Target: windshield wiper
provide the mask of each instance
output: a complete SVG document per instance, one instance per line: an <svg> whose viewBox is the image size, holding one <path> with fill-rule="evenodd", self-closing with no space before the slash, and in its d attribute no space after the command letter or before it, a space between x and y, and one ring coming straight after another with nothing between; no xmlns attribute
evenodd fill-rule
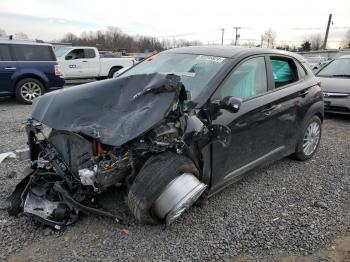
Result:
<svg viewBox="0 0 350 262"><path fill-rule="evenodd" d="M334 77L350 77L350 75L348 74L335 74L330 76Z"/></svg>
<svg viewBox="0 0 350 262"><path fill-rule="evenodd" d="M318 74L317 76L322 77L350 77L350 75L348 74L341 74L327 75Z"/></svg>

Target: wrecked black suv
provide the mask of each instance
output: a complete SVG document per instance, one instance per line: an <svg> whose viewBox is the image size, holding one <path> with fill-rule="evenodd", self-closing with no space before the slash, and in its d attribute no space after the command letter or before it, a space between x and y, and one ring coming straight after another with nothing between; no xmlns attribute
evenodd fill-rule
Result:
<svg viewBox="0 0 350 262"><path fill-rule="evenodd" d="M33 102L32 118L26 122L31 161L30 172L17 186L10 198L9 215L16 215L21 213L58 229L75 222L81 213L92 213L122 219L115 210L106 210L96 205L95 196L110 190L123 190L127 195L127 203L131 212L140 223L170 223L176 219L200 197L209 197L240 178L244 174L256 167L291 155L300 160L306 160L312 157L320 142L323 113L323 97L317 81L301 56L290 53L260 48L255 49L212 47L190 47L170 50L152 56L121 74L119 78L82 85L46 94Z"/></svg>

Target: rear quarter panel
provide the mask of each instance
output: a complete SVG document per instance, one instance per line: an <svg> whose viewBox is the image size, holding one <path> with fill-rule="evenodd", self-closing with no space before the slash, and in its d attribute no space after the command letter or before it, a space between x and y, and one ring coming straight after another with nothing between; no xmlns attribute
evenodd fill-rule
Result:
<svg viewBox="0 0 350 262"><path fill-rule="evenodd" d="M28 62L20 61L22 62L18 62L18 69L13 76L14 83L16 83L23 78L32 77L42 81L45 87L45 89L49 90L55 88L63 87L65 81L60 77L55 75L54 65L58 65L56 61L52 61Z"/></svg>

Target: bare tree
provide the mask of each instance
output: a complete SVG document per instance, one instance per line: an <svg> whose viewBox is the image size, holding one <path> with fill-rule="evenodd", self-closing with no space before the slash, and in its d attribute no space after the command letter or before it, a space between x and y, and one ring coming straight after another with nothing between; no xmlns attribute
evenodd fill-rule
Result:
<svg viewBox="0 0 350 262"><path fill-rule="evenodd" d="M0 29L0 37L6 37L7 35L5 30L1 28Z"/></svg>
<svg viewBox="0 0 350 262"><path fill-rule="evenodd" d="M62 39L63 42L73 43L77 43L79 39L75 34L71 33L67 33Z"/></svg>
<svg viewBox="0 0 350 262"><path fill-rule="evenodd" d="M28 35L22 32L19 32L14 35L15 39L28 39Z"/></svg>
<svg viewBox="0 0 350 262"><path fill-rule="evenodd" d="M322 46L322 38L320 34L315 34L311 36L310 40L311 46L311 50L319 50Z"/></svg>
<svg viewBox="0 0 350 262"><path fill-rule="evenodd" d="M348 31L346 32L344 38L342 42L342 47L348 49L350 49L350 30L346 30Z"/></svg>
<svg viewBox="0 0 350 262"><path fill-rule="evenodd" d="M168 48L185 46L196 45L201 45L202 43L197 40L193 41L189 41L184 39L180 39L166 40L160 41L156 38L149 36L135 35L137 36L131 36L123 32L118 27L110 26L105 30L101 30L85 32L81 33L79 37L71 33L66 34L61 41L72 43L74 45L80 45L95 46L102 50L107 50L116 52L122 52L126 51L131 52L143 52L147 51L151 52L156 51L161 51Z"/></svg>
<svg viewBox="0 0 350 262"><path fill-rule="evenodd" d="M273 48L275 43L276 35L276 33L270 28L264 32L265 33L261 35L261 45L262 47L265 46L268 48Z"/></svg>

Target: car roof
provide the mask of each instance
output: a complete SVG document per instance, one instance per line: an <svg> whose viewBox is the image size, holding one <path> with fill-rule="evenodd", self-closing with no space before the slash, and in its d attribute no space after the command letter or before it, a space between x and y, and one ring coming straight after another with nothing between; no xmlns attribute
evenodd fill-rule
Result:
<svg viewBox="0 0 350 262"><path fill-rule="evenodd" d="M34 42L36 41L26 40L17 40L1 39L0 37L0 44L14 44L31 45L37 45L48 46L52 46L52 45L48 43Z"/></svg>
<svg viewBox="0 0 350 262"><path fill-rule="evenodd" d="M201 55L216 56L228 58L233 58L243 56L249 56L259 54L269 54L284 55L291 56L303 62L306 61L304 57L300 55L290 52L280 50L264 48L256 48L229 46L193 46L189 47L186 47L170 49L163 52L170 53L196 54Z"/></svg>

